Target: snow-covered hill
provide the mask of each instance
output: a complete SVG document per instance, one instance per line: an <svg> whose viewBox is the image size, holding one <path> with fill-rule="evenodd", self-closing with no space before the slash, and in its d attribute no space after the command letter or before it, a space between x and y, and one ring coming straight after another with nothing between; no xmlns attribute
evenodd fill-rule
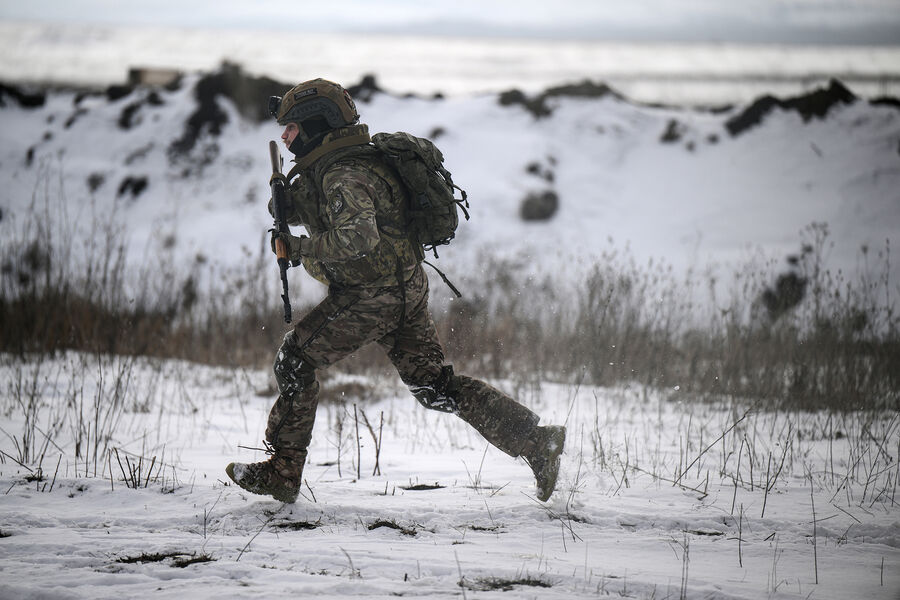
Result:
<svg viewBox="0 0 900 600"><path fill-rule="evenodd" d="M801 248L801 231L812 222L828 224L831 242L826 267L853 274L861 263L860 248L881 249L900 232L900 113L896 100L863 101L835 82L830 89L785 102L770 99L714 112L637 105L600 86L584 84L529 97L514 93L445 99L402 98L364 88L358 92L360 111L373 132L402 130L436 139L457 182L469 191L472 219L461 227L457 241L441 253L441 266L456 277L478 273L486 256L516 259L523 272L579 277L608 250L628 247L637 260L663 259L680 271L709 269L723 279L748 260L779 262ZM51 217L90 233L114 214L130 245L129 262L146 263L165 248L187 266L199 255L214 263L235 264L261 251L270 219L266 211L268 168L267 142L281 133L272 121L259 121L260 107L274 82L244 77L231 66L214 73L188 75L174 89L113 88L98 94L59 90L33 96L5 86L0 94L0 203L3 237L9 240L36 207ZM550 190L558 196L559 210L547 221L524 221L519 214L524 197ZM894 260L890 279L900 282L900 261ZM310 295L322 293L315 285L303 285Z"/></svg>

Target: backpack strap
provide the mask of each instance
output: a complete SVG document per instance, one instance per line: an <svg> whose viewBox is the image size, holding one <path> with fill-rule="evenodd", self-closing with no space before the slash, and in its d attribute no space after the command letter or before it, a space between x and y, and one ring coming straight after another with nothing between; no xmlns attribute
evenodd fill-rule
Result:
<svg viewBox="0 0 900 600"><path fill-rule="evenodd" d="M437 272L444 282L451 290L455 294L457 298L461 298L462 296L461 292L453 285L444 273L433 264L426 260L421 261L427 265L431 267Z"/></svg>
<svg viewBox="0 0 900 600"><path fill-rule="evenodd" d="M368 144L371 140L369 134L367 125L361 124L359 125L347 126L332 131L326 135L320 145L308 154L295 160L303 168L308 168L314 164L320 158L336 150L352 146Z"/></svg>

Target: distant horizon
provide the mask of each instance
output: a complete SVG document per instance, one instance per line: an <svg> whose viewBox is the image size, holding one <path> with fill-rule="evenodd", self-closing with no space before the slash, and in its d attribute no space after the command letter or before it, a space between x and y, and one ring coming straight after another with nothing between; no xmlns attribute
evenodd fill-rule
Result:
<svg viewBox="0 0 900 600"><path fill-rule="evenodd" d="M749 31L725 37L694 35L690 32L655 32L639 29L606 29L589 32L585 26L581 32L562 29L522 29L487 26L473 22L467 29L462 22L445 31L446 23L424 23L373 28L352 27L317 30L315 35L357 35L420 37L432 38L481 39L539 41L657 44L737 45L760 46L770 45L799 46L853 46L900 47L900 26L886 25L879 28L868 27L841 31L833 30L823 36L821 30L791 29L792 35L787 37L788 28L783 28L779 34ZM98 21L45 18L31 18L11 19L0 18L0 23L12 24L109 28L216 31L231 31L267 33L284 33L291 29L286 27L266 28L234 24L177 24Z"/></svg>
<svg viewBox="0 0 900 600"><path fill-rule="evenodd" d="M460 0L451 6L419 5L409 0L386 0L375 5L364 0L346 0L339 14L322 5L274 0L262 0L250 6L239 0L195 0L189 12L176 0L153 0L133 5L110 5L103 0L48 0L39 4L7 4L0 6L0 21L118 27L147 27L219 30L265 31L345 34L446 36L455 37L629 42L900 46L900 8L895 0L834 0L823 6L802 0L756 0L749 5L723 6L715 0L637 0L622 8L587 0L560 0L551 8L529 1L498 0L483 7L473 0Z"/></svg>
<svg viewBox="0 0 900 600"><path fill-rule="evenodd" d="M871 24L839 28L826 28L782 24L764 28L750 28L739 22L721 23L718 36L694 29L630 26L612 26L594 22L577 25L552 27L513 27L475 21L447 22L443 20L382 27L368 30L351 28L333 33L410 34L436 36L554 40L567 41L599 41L649 43L694 43L816 45L855 45L900 46L900 24Z"/></svg>
<svg viewBox="0 0 900 600"><path fill-rule="evenodd" d="M29 84L98 87L125 83L133 67L174 69L186 73L210 72L226 61L241 65L247 73L283 81L299 81L320 76L342 82L357 82L367 75L375 74L380 87L398 94L414 92L422 96L454 96L495 93L515 88L535 95L549 88L587 80L603 82L635 101L696 106L720 106L751 101L762 95L793 96L836 77L861 97L900 96L900 46L849 46L762 44L734 42L691 42L687 43L583 40L517 39L497 37L411 37L389 33L360 35L333 33L309 35L314 52L296 52L296 33L274 30L264 34L244 28L223 33L221 29L189 27L93 25L39 21L9 23L0 20L0 81Z"/></svg>

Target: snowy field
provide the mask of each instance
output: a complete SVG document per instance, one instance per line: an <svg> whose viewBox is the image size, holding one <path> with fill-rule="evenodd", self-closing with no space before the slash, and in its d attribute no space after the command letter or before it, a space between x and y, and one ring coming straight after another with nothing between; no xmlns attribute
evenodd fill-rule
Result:
<svg viewBox="0 0 900 600"><path fill-rule="evenodd" d="M23 363L4 356L0 365L3 458L0 466L0 598L158 598L436 597L500 598L881 599L896 600L900 587L900 514L896 502L900 424L897 414L758 413L748 406L723 407L679 401L678 393L549 384L536 389L496 381L551 423L567 423L569 434L558 491L546 505L535 501L528 466L493 450L458 418L423 410L396 381L334 376L325 383L301 498L294 506L263 499L227 485L223 469L228 461L260 459L262 453L237 446L258 447L272 395L267 373L72 353L58 359Z"/></svg>

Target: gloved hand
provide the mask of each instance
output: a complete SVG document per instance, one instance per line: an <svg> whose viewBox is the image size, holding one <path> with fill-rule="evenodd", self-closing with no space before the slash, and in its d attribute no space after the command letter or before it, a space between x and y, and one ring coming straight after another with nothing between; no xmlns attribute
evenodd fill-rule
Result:
<svg viewBox="0 0 900 600"><path fill-rule="evenodd" d="M298 237L288 233L279 232L276 230L272 230L272 234L270 244L272 251L277 254L275 246L275 239L281 239L287 247L288 257L292 263L299 263L302 255L304 257L303 245L305 241L308 242L309 237L305 236Z"/></svg>

